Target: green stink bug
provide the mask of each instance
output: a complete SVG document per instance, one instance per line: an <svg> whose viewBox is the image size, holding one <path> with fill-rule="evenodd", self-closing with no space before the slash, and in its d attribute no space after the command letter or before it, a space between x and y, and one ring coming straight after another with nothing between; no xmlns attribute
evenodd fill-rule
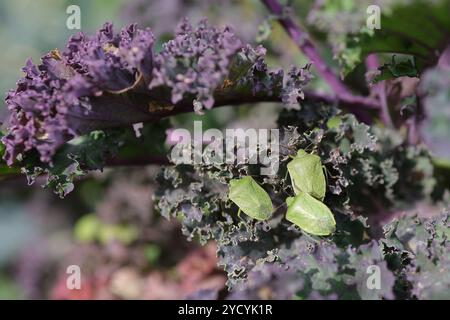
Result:
<svg viewBox="0 0 450 320"><path fill-rule="evenodd" d="M307 193L299 191L299 194L294 197L287 198L286 201L288 208L286 216L286 219L310 234L320 236L327 236L334 232L336 224L333 214L327 206Z"/></svg>
<svg viewBox="0 0 450 320"><path fill-rule="evenodd" d="M260 220L266 220L271 216L273 209L272 202L267 192L250 176L246 176L240 179L234 179L230 181L229 195L229 199L237 205L242 212L255 219Z"/></svg>
<svg viewBox="0 0 450 320"><path fill-rule="evenodd" d="M322 201L324 199L326 190L326 182L322 164L320 157L316 155L310 154L301 149L300 149L294 159L289 162L287 166L288 171L291 178L293 188L295 194L299 194L301 191L309 194L313 197Z"/></svg>

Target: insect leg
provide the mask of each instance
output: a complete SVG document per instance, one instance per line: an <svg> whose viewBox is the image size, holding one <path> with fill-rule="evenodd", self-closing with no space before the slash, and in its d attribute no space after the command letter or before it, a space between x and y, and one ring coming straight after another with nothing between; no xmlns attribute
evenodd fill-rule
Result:
<svg viewBox="0 0 450 320"><path fill-rule="evenodd" d="M328 168L324 165L322 165L323 168L326 176L327 178L327 184L328 182L328 176L330 176L332 178L336 178L339 176L335 176L331 174Z"/></svg>
<svg viewBox="0 0 450 320"><path fill-rule="evenodd" d="M310 234L302 230L303 235L309 240L317 244L321 243L320 242L320 238L319 240L317 237Z"/></svg>
<svg viewBox="0 0 450 320"><path fill-rule="evenodd" d="M325 165L322 165L322 169L323 169L325 176L327 186L329 182L328 176L329 174L328 170Z"/></svg>

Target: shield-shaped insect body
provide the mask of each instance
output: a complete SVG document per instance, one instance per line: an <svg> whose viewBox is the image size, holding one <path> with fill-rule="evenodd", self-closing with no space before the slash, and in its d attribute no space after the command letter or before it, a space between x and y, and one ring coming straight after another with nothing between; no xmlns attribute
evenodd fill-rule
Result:
<svg viewBox="0 0 450 320"><path fill-rule="evenodd" d="M286 216L286 219L296 225L309 234L320 236L326 236L331 234L335 231L336 223L333 215L329 208L324 204L310 195L304 192L301 192L294 197L287 198L286 201L288 208Z"/></svg>
<svg viewBox="0 0 450 320"><path fill-rule="evenodd" d="M326 181L321 160L319 156L306 153L304 150L300 149L295 158L288 163L287 167L295 194L299 194L301 191L309 194L315 198L322 201L324 199L326 190Z"/></svg>
<svg viewBox="0 0 450 320"><path fill-rule="evenodd" d="M271 216L273 209L272 202L267 192L250 176L246 176L240 179L234 179L230 181L229 195L229 199L237 205L242 212L255 219L260 220L266 220Z"/></svg>

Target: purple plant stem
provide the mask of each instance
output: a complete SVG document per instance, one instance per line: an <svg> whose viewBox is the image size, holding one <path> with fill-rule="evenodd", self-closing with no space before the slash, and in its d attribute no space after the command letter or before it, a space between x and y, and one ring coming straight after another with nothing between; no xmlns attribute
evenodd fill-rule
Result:
<svg viewBox="0 0 450 320"><path fill-rule="evenodd" d="M319 74L329 85L339 99L351 102L361 102L361 107L364 107L368 105L377 105L371 98L362 97L353 95L352 93L325 62L321 57L315 46L309 38L309 35L298 26L291 18L283 16L283 6L276 0L262 0L262 1L271 13L279 17L278 20L291 38L299 48L310 60L313 63Z"/></svg>
<svg viewBox="0 0 450 320"><path fill-rule="evenodd" d="M372 54L368 55L365 62L367 71L372 70L377 70L379 66L379 63L378 58L376 54Z"/></svg>
<svg viewBox="0 0 450 320"><path fill-rule="evenodd" d="M389 110L386 92L386 85L385 81L382 81L372 86L372 91L378 98L380 106L380 117L383 123L387 126L392 127L393 123L390 115ZM366 59L365 63L366 65L367 71L372 70L377 70L379 66L379 62L376 54L370 54Z"/></svg>
<svg viewBox="0 0 450 320"><path fill-rule="evenodd" d="M300 28L291 18L283 16L283 6L276 0L261 0L271 12L277 16L280 23L292 39L301 50L313 63L318 72L337 94L351 94L347 87L341 82L328 65L324 62L316 48L309 38L309 35Z"/></svg>
<svg viewBox="0 0 450 320"><path fill-rule="evenodd" d="M356 115L358 119L367 123L367 119L363 118L368 110L377 110L379 106L375 100L363 96L340 97L316 91L308 90L304 92L305 96L305 101L322 102L328 104L338 104L343 107L347 108ZM229 106L267 102L282 102L279 94L274 94L270 95L264 94L254 95L250 92L228 96L230 97L219 99L217 99L213 107L214 108L225 106ZM171 110L157 112L153 115L155 119L172 116L183 113L192 112L192 100L182 100ZM362 104L366 109L360 109Z"/></svg>

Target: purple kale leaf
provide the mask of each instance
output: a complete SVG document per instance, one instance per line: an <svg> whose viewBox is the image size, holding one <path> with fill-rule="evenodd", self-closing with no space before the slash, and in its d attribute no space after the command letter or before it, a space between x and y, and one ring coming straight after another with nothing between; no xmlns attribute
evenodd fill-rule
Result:
<svg viewBox="0 0 450 320"><path fill-rule="evenodd" d="M91 38L81 33L71 38L62 54L57 49L42 57L42 62L38 67L29 60L23 69L25 76L18 81L16 90L10 91L5 99L11 113L8 123L8 132L2 141L6 147L4 158L9 165L22 157L24 153L33 149L37 151L42 162L49 163L57 148L67 141L79 135L97 129L117 126L124 123L140 122L145 116L145 110L140 109L132 99L121 94L141 82L140 79L149 79L152 66L152 47L154 39L149 30L137 30L134 24L115 34L112 29L112 24L107 24Z"/></svg>
<svg viewBox="0 0 450 320"><path fill-rule="evenodd" d="M177 27L175 38L164 44L162 51L155 56L154 61L153 78L150 84L150 88L161 86L168 86L171 90L171 102L175 104L183 99L184 95L189 94L195 97L194 105L196 112L204 108L211 109L214 104L213 94L215 89L224 82L229 72L229 68L232 58L242 46L241 41L237 38L229 27L220 30L208 25L207 21L203 20L195 27L190 24L186 18Z"/></svg>

